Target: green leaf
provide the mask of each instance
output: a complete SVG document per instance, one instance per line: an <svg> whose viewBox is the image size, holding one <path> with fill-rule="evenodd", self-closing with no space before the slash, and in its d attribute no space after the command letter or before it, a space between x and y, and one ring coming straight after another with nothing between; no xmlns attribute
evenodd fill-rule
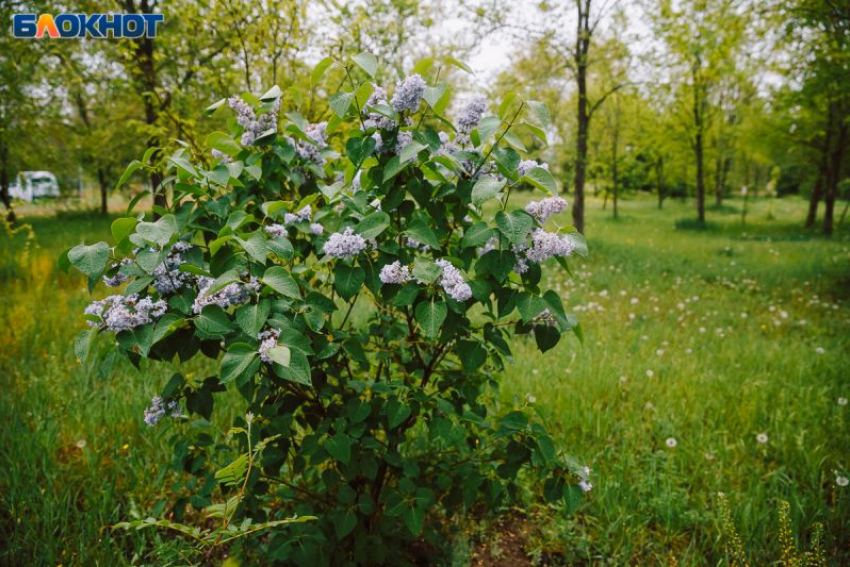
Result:
<svg viewBox="0 0 850 567"><path fill-rule="evenodd" d="M422 75L426 74L433 66L434 62L433 58L427 57L420 59L415 63L411 73Z"/></svg>
<svg viewBox="0 0 850 567"><path fill-rule="evenodd" d="M290 358L288 366L277 364L274 365L274 370L277 375L283 379L307 386L312 388L310 363L303 351L299 350L294 345L290 345Z"/></svg>
<svg viewBox="0 0 850 567"><path fill-rule="evenodd" d="M215 473L215 479L221 483L230 486L235 486L241 483L247 470L248 457L246 454L242 454L229 464Z"/></svg>
<svg viewBox="0 0 850 567"><path fill-rule="evenodd" d="M268 252L266 245L266 240L262 233L258 231L250 235L248 239L244 240L237 237L236 240L249 255L253 259L258 263L265 264L267 258Z"/></svg>
<svg viewBox="0 0 850 567"><path fill-rule="evenodd" d="M502 232L514 245L519 246L525 243L527 237L533 226L533 218L525 212L520 210L513 210L509 215L500 210L496 215L496 223Z"/></svg>
<svg viewBox="0 0 850 567"><path fill-rule="evenodd" d="M272 266L266 270L261 280L266 285L275 291L287 297L298 299L302 297L297 283L290 274L283 267L277 266Z"/></svg>
<svg viewBox="0 0 850 567"><path fill-rule="evenodd" d="M436 235L433 231L422 219L416 218L409 223L407 230L404 231L404 234L422 243L425 243L433 249L440 249L441 247L440 243Z"/></svg>
<svg viewBox="0 0 850 567"><path fill-rule="evenodd" d="M195 319L195 326L202 333L211 337L216 337L220 338L230 333L233 329L230 319L226 312L219 305L206 305Z"/></svg>
<svg viewBox="0 0 850 567"><path fill-rule="evenodd" d="M506 182L504 179L500 180L489 177L481 177L473 187L471 196L473 204L479 206L497 195L504 186Z"/></svg>
<svg viewBox="0 0 850 567"><path fill-rule="evenodd" d="M537 123L544 128L551 124L551 117L546 103L538 101L525 101Z"/></svg>
<svg viewBox="0 0 850 567"><path fill-rule="evenodd" d="M534 296L527 292L523 292L518 297L517 302L517 306L522 318L523 322L527 323L542 313L546 308L546 303L542 298Z"/></svg>
<svg viewBox="0 0 850 567"><path fill-rule="evenodd" d="M210 115L214 113L217 109L223 107L227 103L227 99L223 98L205 108L204 113L206 115Z"/></svg>
<svg viewBox="0 0 850 567"><path fill-rule="evenodd" d="M534 328L534 334L537 345L539 349L542 353L554 348L560 340L561 334L558 328L542 325L536 325Z"/></svg>
<svg viewBox="0 0 850 567"><path fill-rule="evenodd" d="M166 214L154 222L141 222L136 225L136 233L147 241L154 243L162 247L168 244L172 236L177 233L178 229L177 221L174 215L170 214Z"/></svg>
<svg viewBox="0 0 850 567"><path fill-rule="evenodd" d="M138 222L138 219L131 217L117 218L111 225L111 233L116 244L119 243L129 236L133 231Z"/></svg>
<svg viewBox="0 0 850 567"><path fill-rule="evenodd" d="M274 363L287 368L290 364L291 358L291 352L289 348L283 345L278 345L264 352Z"/></svg>
<svg viewBox="0 0 850 567"><path fill-rule="evenodd" d="M480 140L478 145L485 143L489 138L495 134L501 124L501 122L499 118L493 116L489 116L482 119L476 129Z"/></svg>
<svg viewBox="0 0 850 567"><path fill-rule="evenodd" d="M412 141L406 145L399 154L399 159L402 164L409 161L417 155L421 151L428 147L416 141Z"/></svg>
<svg viewBox="0 0 850 567"><path fill-rule="evenodd" d="M503 119L507 116L507 112L516 98L516 92L510 91L505 97L502 101L499 107L498 112L499 119Z"/></svg>
<svg viewBox="0 0 850 567"><path fill-rule="evenodd" d="M523 181L527 182L536 187L547 192L553 196L557 195L557 186L554 178L548 170L541 167L535 167L522 178Z"/></svg>
<svg viewBox="0 0 850 567"><path fill-rule="evenodd" d="M426 87L423 98L424 98L430 107L436 111L442 98L446 92L447 88L446 83L441 83L434 87Z"/></svg>
<svg viewBox="0 0 850 567"><path fill-rule="evenodd" d="M343 433L337 433L332 437L328 437L324 443L324 447L334 459L346 465L350 462L351 456L351 447L352 439Z"/></svg>
<svg viewBox="0 0 850 567"><path fill-rule="evenodd" d="M354 92L343 92L345 91L334 94L330 97L328 103L330 107L337 116L344 118L354 98Z"/></svg>
<svg viewBox="0 0 850 567"><path fill-rule="evenodd" d="M322 78L329 67L335 63L332 57L326 57L319 62L314 68L311 74L310 81L310 86L312 87L316 85Z"/></svg>
<svg viewBox="0 0 850 567"><path fill-rule="evenodd" d="M488 242L495 234L495 230L487 225L488 224L482 221L476 223L465 231L461 244L464 248L481 246Z"/></svg>
<svg viewBox="0 0 850 567"><path fill-rule="evenodd" d="M412 275L419 281L423 283L433 283L442 274L442 269L437 264L430 260L422 258L418 258L415 262L412 271Z"/></svg>
<svg viewBox="0 0 850 567"><path fill-rule="evenodd" d="M122 349L139 354L143 357L147 357L153 342L153 327L150 323L130 330L122 331L116 334L116 340Z"/></svg>
<svg viewBox="0 0 850 567"><path fill-rule="evenodd" d="M365 272L363 268L350 266L341 263L336 266L334 273L334 287L343 299L348 300L359 292L365 281Z"/></svg>
<svg viewBox="0 0 850 567"><path fill-rule="evenodd" d="M351 58L353 61L371 77L374 77L377 71L378 65L377 59L373 54L366 52L362 52Z"/></svg>
<svg viewBox="0 0 850 567"><path fill-rule="evenodd" d="M419 536L422 532L424 524L424 510L417 505L413 504L405 507L401 515L402 519L407 527L414 536Z"/></svg>
<svg viewBox="0 0 850 567"><path fill-rule="evenodd" d="M427 338L437 338L442 324L445 320L447 315L447 306L443 301L437 302L432 299L430 302L423 302L418 305L415 310L415 316L418 323L422 326L423 332Z"/></svg>
<svg viewBox="0 0 850 567"><path fill-rule="evenodd" d="M522 152L526 152L527 150L523 142L517 135L512 132L508 131L503 135L502 139L507 143L513 148L518 151Z"/></svg>
<svg viewBox="0 0 850 567"><path fill-rule="evenodd" d="M258 353L248 345L241 343L237 343L231 347L222 359L220 367L220 384L226 384L235 381L242 383L247 382L258 370L261 362Z"/></svg>
<svg viewBox="0 0 850 567"><path fill-rule="evenodd" d="M451 57L447 57L446 62L470 74L474 75L474 73L470 67L464 63L456 59Z"/></svg>
<svg viewBox="0 0 850 567"><path fill-rule="evenodd" d="M546 132L541 128L533 124L526 121L522 121L521 124L525 126L532 134L534 136L542 142L543 144L548 145L548 142Z"/></svg>
<svg viewBox="0 0 850 567"><path fill-rule="evenodd" d="M75 337L74 346L74 352L77 359L81 364L87 360L91 347L93 341L97 333L97 329L93 328L82 332Z"/></svg>
<svg viewBox="0 0 850 567"><path fill-rule="evenodd" d="M376 211L363 218L355 227L356 232L366 239L377 237L390 225L390 218L388 214L382 211Z"/></svg>
<svg viewBox="0 0 850 567"><path fill-rule="evenodd" d="M68 253L68 259L73 266L86 275L91 278L96 278L104 271L108 262L110 254L110 248L106 242L99 242L98 243L88 246L82 244L74 247Z"/></svg>
<svg viewBox="0 0 850 567"><path fill-rule="evenodd" d="M410 406L399 400L395 399L391 399L387 405L387 416L389 429L394 429L400 425L410 416L411 412Z"/></svg>
<svg viewBox="0 0 850 567"><path fill-rule="evenodd" d="M257 335L263 327L268 317L271 307L271 302L266 299L256 304L247 304L240 307L236 312L236 321L240 328L247 334L253 337Z"/></svg>
<svg viewBox="0 0 850 567"><path fill-rule="evenodd" d="M223 132L216 131L208 135L205 141L207 147L218 150L227 155L232 157L237 155L241 150L240 146L237 144L231 136Z"/></svg>
<svg viewBox="0 0 850 567"><path fill-rule="evenodd" d="M136 171L144 167L143 163L137 160L133 160L128 166L123 173L116 184L114 189L116 190L123 186L130 178Z"/></svg>
<svg viewBox="0 0 850 567"><path fill-rule="evenodd" d="M585 237L581 233L575 232L571 232L566 235L572 243L574 247L574 251L579 255L585 259L588 255L588 248L587 243Z"/></svg>
<svg viewBox="0 0 850 567"><path fill-rule="evenodd" d="M274 85L274 86L261 96L258 98L262 102L272 102L280 98L283 93L278 85Z"/></svg>

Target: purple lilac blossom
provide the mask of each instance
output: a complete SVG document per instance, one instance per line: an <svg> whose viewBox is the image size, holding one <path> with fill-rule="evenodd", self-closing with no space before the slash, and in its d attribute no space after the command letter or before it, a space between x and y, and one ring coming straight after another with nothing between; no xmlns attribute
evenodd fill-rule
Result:
<svg viewBox="0 0 850 567"><path fill-rule="evenodd" d="M86 308L84 314L99 316L102 320L97 323L89 321L89 326L103 328L116 333L132 329L158 320L167 311L167 303L162 300L154 301L148 297L140 298L134 294L129 296L113 295L99 301L95 301Z"/></svg>
<svg viewBox="0 0 850 567"><path fill-rule="evenodd" d="M568 205L567 201L560 197L547 197L540 201L531 201L525 208L526 212L538 220L541 224L546 222L552 216L565 210Z"/></svg>
<svg viewBox="0 0 850 567"><path fill-rule="evenodd" d="M177 242L172 247L164 261L157 266L152 273L154 280L152 283L153 287L162 295L175 293L193 282L195 278L193 274L179 270L180 265L184 263L181 253L189 250L193 247L188 243L184 242Z"/></svg>
<svg viewBox="0 0 850 567"><path fill-rule="evenodd" d="M329 256L342 259L352 258L367 248L367 241L360 235L355 233L351 227L347 227L342 233L333 233L324 244L323 249L324 253Z"/></svg>
<svg viewBox="0 0 850 567"><path fill-rule="evenodd" d="M231 306L245 303L250 297L251 292L257 293L261 286L255 277L251 276L248 282L234 282L213 293L208 293L215 282L214 278L202 277L198 278L199 292L193 304L193 311L199 314L206 305L217 305L223 309L226 309Z"/></svg>
<svg viewBox="0 0 850 567"><path fill-rule="evenodd" d="M257 337L260 342L259 348L258 350L261 360L266 363L271 364L273 361L268 354L270 350L277 346L280 334L280 330L276 329L268 329L270 330L260 332Z"/></svg>
<svg viewBox="0 0 850 567"><path fill-rule="evenodd" d="M548 164L544 163L539 163L534 160L524 160L519 163L517 168L518 172L521 177L527 175L527 173L536 167L539 167L544 169L549 170Z"/></svg>
<svg viewBox="0 0 850 567"><path fill-rule="evenodd" d="M157 395L152 400L151 406L144 411L144 422L150 427L155 426L164 416L169 415L174 418L179 418L183 416L180 411L179 406L177 401L165 401Z"/></svg>
<svg viewBox="0 0 850 567"><path fill-rule="evenodd" d="M446 260L439 258L436 262L443 270L439 280L440 284L448 295L453 299L459 302L464 302L472 297L472 292L471 288L465 280L459 270Z"/></svg>
<svg viewBox="0 0 850 567"><path fill-rule="evenodd" d="M237 122L243 129L241 140L242 146L250 146L262 134L269 130L277 128L277 119L280 103L279 99L275 101L272 109L258 116L252 106L239 97L235 96L229 99L228 102L231 108L236 111L237 117Z"/></svg>
<svg viewBox="0 0 850 567"><path fill-rule="evenodd" d="M458 131L463 134L469 134L478 125L483 114L487 108L487 103L485 98L479 95L470 100L463 108L458 119Z"/></svg>
<svg viewBox="0 0 850 567"><path fill-rule="evenodd" d="M418 74L412 74L396 85L396 90L391 101L392 106L398 113L402 113L406 111L415 112L418 108L421 100L425 92L426 84L422 77Z"/></svg>
<svg viewBox="0 0 850 567"><path fill-rule="evenodd" d="M526 252L526 257L531 261L537 263L541 263L552 257L559 256L569 256L572 252L574 247L570 239L565 235L561 235L545 231L542 229L535 229L532 234L532 245Z"/></svg>
<svg viewBox="0 0 850 567"><path fill-rule="evenodd" d="M385 284L402 284L408 282L411 278L411 277L408 267L401 264L399 260L386 265L380 270L379 279Z"/></svg>

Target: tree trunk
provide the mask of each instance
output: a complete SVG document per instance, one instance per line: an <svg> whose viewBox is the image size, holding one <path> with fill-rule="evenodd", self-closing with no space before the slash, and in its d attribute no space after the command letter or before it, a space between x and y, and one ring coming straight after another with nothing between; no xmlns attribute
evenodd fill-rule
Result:
<svg viewBox="0 0 850 567"><path fill-rule="evenodd" d="M103 167L98 167L98 177L100 189L101 200L101 204L100 213L105 216L108 214L108 189L106 177Z"/></svg>
<svg viewBox="0 0 850 567"><path fill-rule="evenodd" d="M11 204L11 200L9 192L9 177L8 154L8 149L4 143L0 140L0 197L7 210L7 221L11 223L16 222L16 216Z"/></svg>
<svg viewBox="0 0 850 567"><path fill-rule="evenodd" d="M658 208L660 211L663 207L663 203L665 196L663 180L663 157L658 157L655 163L656 180L656 184L658 196Z"/></svg>
<svg viewBox="0 0 850 567"><path fill-rule="evenodd" d="M575 197L572 209L573 223L578 232L584 233L585 229L584 220L584 204L589 125L590 117L588 112L587 85L588 56L591 32L589 14L591 0L577 0L578 16L575 56L576 81L578 94L577 109L577 127L575 172L574 176L575 192Z"/></svg>
<svg viewBox="0 0 850 567"><path fill-rule="evenodd" d="M137 88L143 100L145 115L145 122L150 131L147 143L147 149L160 148L160 139L155 130L161 108L161 104L157 96L159 84L155 56L155 38L142 37L135 40L135 58L127 63L137 82ZM155 170L150 173L151 191L153 195L153 202L155 207L167 208L165 188L161 187L162 175ZM149 13L153 11L153 3L148 0L139 0L138 8L133 0L124 0L125 13ZM162 152L158 149L152 153L151 162L156 164ZM154 216L159 217L155 210Z"/></svg>
<svg viewBox="0 0 850 567"><path fill-rule="evenodd" d="M834 228L834 210L841 173L841 169L848 140L848 125L839 103L833 101L830 114L832 118L830 125L835 124L837 131L835 138L835 144L831 156L824 196L825 205L823 229L825 235L832 235Z"/></svg>
<svg viewBox="0 0 850 567"><path fill-rule="evenodd" d="M805 223L805 228L813 228L816 220L818 206L821 199L823 180L823 168L819 168L818 171L816 180L809 200L808 211Z"/></svg>
<svg viewBox="0 0 850 567"><path fill-rule="evenodd" d="M587 151L588 145L588 133L589 119L587 112L586 67L580 66L577 75L579 93L578 100L576 155L575 171L574 175L575 195L572 211L573 223L579 232L584 233L584 205Z"/></svg>
<svg viewBox="0 0 850 567"><path fill-rule="evenodd" d="M615 130L614 139L612 150L612 202L613 206L612 211L614 220L618 218L618 204L619 188L617 156L618 134L617 130Z"/></svg>
<svg viewBox="0 0 850 567"><path fill-rule="evenodd" d="M694 148L696 163L696 188L698 220L700 224L705 224L705 192L704 169L704 103L700 76L701 64L701 58L697 56L692 65L693 91L693 112L695 135L694 144Z"/></svg>

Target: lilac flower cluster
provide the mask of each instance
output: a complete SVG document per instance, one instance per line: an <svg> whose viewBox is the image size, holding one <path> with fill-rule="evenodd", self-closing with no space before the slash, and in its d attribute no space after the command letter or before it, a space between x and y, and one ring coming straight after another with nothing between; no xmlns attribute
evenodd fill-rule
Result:
<svg viewBox="0 0 850 567"><path fill-rule="evenodd" d="M286 213L284 216L284 224L289 225L294 224L298 222L311 220L312 216L312 209L310 205L307 205L295 213Z"/></svg>
<svg viewBox="0 0 850 567"><path fill-rule="evenodd" d="M152 283L153 287L162 295L174 293L185 287L193 282L195 278L191 273L186 272L182 272L178 269L183 262L181 253L189 250L193 247L185 242L177 242L172 247L164 261L157 266L152 273L154 280Z"/></svg>
<svg viewBox="0 0 850 567"><path fill-rule="evenodd" d="M441 143L441 148L437 151L437 155L441 155L450 154L455 152L460 151L461 148L455 143L451 141L447 133L441 131L438 135Z"/></svg>
<svg viewBox="0 0 850 567"><path fill-rule="evenodd" d="M412 142L413 138L411 133L407 131L399 131L397 135L396 140L395 153L401 153L404 148Z"/></svg>
<svg viewBox="0 0 850 567"><path fill-rule="evenodd" d="M539 201L531 201L525 208L526 212L538 220L541 224L546 222L552 216L565 210L568 205L567 201L560 197L549 197Z"/></svg>
<svg viewBox="0 0 850 567"><path fill-rule="evenodd" d="M342 233L333 233L324 244L323 249L324 253L334 258L347 259L354 257L367 248L367 241L360 235L355 233L351 227L347 227Z"/></svg>
<svg viewBox="0 0 850 567"><path fill-rule="evenodd" d="M534 160L522 160L518 165L517 169L520 176L525 176L529 172L536 167L542 168L548 171L550 167L545 163L539 163Z"/></svg>
<svg viewBox="0 0 850 567"><path fill-rule="evenodd" d="M181 412L177 401L164 401L161 397L157 396L152 399L151 406L144 411L144 422L150 427L155 426L164 416L169 415L174 418L179 418L184 417Z"/></svg>
<svg viewBox="0 0 850 567"><path fill-rule="evenodd" d="M309 204L300 210L294 213L286 213L284 216L284 224L274 223L265 227L265 232L274 238L284 237L288 236L287 227L299 222L311 221L312 217L312 209ZM324 230L323 226L319 223L310 223L310 232L315 235L321 235Z"/></svg>
<svg viewBox="0 0 850 567"><path fill-rule="evenodd" d="M561 235L545 231L542 229L535 229L532 234L532 245L526 252L526 257L531 261L537 263L541 263L552 257L559 256L569 256L573 251L574 247L570 239L565 235Z"/></svg>
<svg viewBox="0 0 850 567"><path fill-rule="evenodd" d="M443 270L439 280L440 284L448 295L453 299L459 302L464 302L472 297L472 291L470 286L465 280L459 270L446 260L439 258L436 262Z"/></svg>
<svg viewBox="0 0 850 567"><path fill-rule="evenodd" d="M277 346L280 334L280 330L276 329L268 329L270 330L260 332L257 337L260 342L260 345L258 350L261 360L266 363L271 364L273 361L268 354L270 350Z"/></svg>
<svg viewBox="0 0 850 567"><path fill-rule="evenodd" d="M250 297L251 292L256 293L260 290L260 285L256 278L251 276L248 282L234 282L213 293L209 293L215 281L213 278L203 277L198 278L199 292L193 304L193 310L196 314L201 312L203 308L209 305L217 305L223 309L246 302Z"/></svg>
<svg viewBox="0 0 850 567"><path fill-rule="evenodd" d="M362 125L365 129L369 129L373 128L390 130L396 128L396 121L391 118L376 112L368 112L369 107L374 107L380 104L387 104L387 95L385 89L379 86L375 86L375 88L364 106L364 111L366 115ZM380 151L382 144L379 134L376 140L376 150Z"/></svg>
<svg viewBox="0 0 850 567"><path fill-rule="evenodd" d="M463 134L469 134L478 125L483 114L487 108L487 104L486 99L482 96L475 96L462 110L457 122L458 126L458 131Z"/></svg>
<svg viewBox="0 0 850 567"><path fill-rule="evenodd" d="M412 74L396 85L396 90L391 101L392 107L399 113L406 111L415 112L418 108L421 100L425 92L426 84L422 77L418 74Z"/></svg>
<svg viewBox="0 0 850 567"><path fill-rule="evenodd" d="M380 270L379 278L383 284L395 284L399 285L410 281L411 277L410 272L407 266L402 265L400 261L396 261L386 265Z"/></svg>
<svg viewBox="0 0 850 567"><path fill-rule="evenodd" d="M95 301L84 310L85 315L94 315L100 317L101 321L97 323L89 321L89 326L103 328L116 333L132 329L158 320L167 311L167 303L162 300L154 301L149 297L140 298L134 294L129 296L113 295L99 301Z"/></svg>
<svg viewBox="0 0 850 567"><path fill-rule="evenodd" d="M258 116L252 106L239 97L235 96L228 100L229 106L236 111L237 117L237 123L244 129L241 139L242 146L249 146L261 135L269 130L277 128L277 117L280 103L279 99L275 101L273 108L267 112Z"/></svg>
<svg viewBox="0 0 850 567"><path fill-rule="evenodd" d="M430 250L430 246L415 239L410 237L405 237L405 243L406 247L418 251L422 252L426 252Z"/></svg>
<svg viewBox="0 0 850 567"><path fill-rule="evenodd" d="M327 146L327 135L326 131L327 125L327 121L308 125L304 132L310 141L298 140L295 144L296 153L303 159L321 164L324 164L324 159L319 152Z"/></svg>
<svg viewBox="0 0 850 567"><path fill-rule="evenodd" d="M274 238L285 237L287 236L287 230L286 226L276 223L272 224L264 228L265 232Z"/></svg>
<svg viewBox="0 0 850 567"><path fill-rule="evenodd" d="M120 271L120 267L126 266L132 264L132 260L129 258L125 258L118 264L113 264L112 268L118 267L119 271L112 277L104 275L102 279L105 285L112 288L117 287L128 281L129 277L124 274Z"/></svg>

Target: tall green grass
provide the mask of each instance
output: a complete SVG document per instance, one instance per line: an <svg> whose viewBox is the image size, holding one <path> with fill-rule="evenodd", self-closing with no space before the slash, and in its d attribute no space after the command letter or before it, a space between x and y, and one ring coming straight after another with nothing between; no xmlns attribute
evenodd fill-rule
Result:
<svg viewBox="0 0 850 567"><path fill-rule="evenodd" d="M717 493L726 493L734 522L752 564L764 564L781 557L777 513L780 500L786 500L803 549L815 522L823 523L826 556L836 564L850 563L850 489L836 486L836 476L849 474L848 407L837 404L838 397L850 397L850 244L846 231L829 241L801 230L805 204L795 199L751 202L746 225L742 226L736 203L710 214L709 228L698 230L678 221L692 217L691 206L669 201L661 212L648 200L626 200L615 222L591 200L588 230L591 258L573 263L574 279L559 273L550 280L583 323L584 345L571 338L542 357L525 338L514 342L514 365L503 375L500 404L533 404L566 451L593 469L593 489L577 515L535 509L527 512L534 525L528 551L571 563L708 565L726 562ZM108 238L109 219L64 212L60 218L32 218L36 247L23 256L24 236L0 238L0 565L115 565L164 560L160 557L134 558L134 549L168 544L160 535L113 532L107 527L135 513L158 512L168 500L171 483L169 438L176 425L148 430L141 421L142 412L174 369L152 364L140 372L124 362L79 365L72 352L73 337L86 326L79 315L89 300L83 278L56 270L58 252L76 243ZM240 409L234 400L210 431L223 435L229 415ZM756 441L759 433L768 435L767 444Z"/></svg>

